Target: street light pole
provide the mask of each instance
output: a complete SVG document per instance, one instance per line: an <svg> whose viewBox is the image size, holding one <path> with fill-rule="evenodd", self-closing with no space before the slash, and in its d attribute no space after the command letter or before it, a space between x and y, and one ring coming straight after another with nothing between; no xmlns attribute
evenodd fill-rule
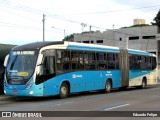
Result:
<svg viewBox="0 0 160 120"><path fill-rule="evenodd" d="M45 41L45 16L47 15L43 14L43 20L42 18L43 26L43 41Z"/></svg>

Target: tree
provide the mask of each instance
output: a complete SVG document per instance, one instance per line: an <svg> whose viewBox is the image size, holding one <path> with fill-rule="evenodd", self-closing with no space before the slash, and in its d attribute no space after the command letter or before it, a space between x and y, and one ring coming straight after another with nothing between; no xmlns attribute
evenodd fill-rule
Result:
<svg viewBox="0 0 160 120"><path fill-rule="evenodd" d="M152 22L152 25L158 25L156 26L160 27L160 10L159 10L156 16L156 17L152 20L156 22Z"/></svg>
<svg viewBox="0 0 160 120"><path fill-rule="evenodd" d="M74 40L74 35L83 34L92 33L101 32L97 30L98 31L88 31L80 33L74 33L65 37L63 40L64 41L69 41L73 42Z"/></svg>
<svg viewBox="0 0 160 120"><path fill-rule="evenodd" d="M67 36L62 40L65 41L72 41L73 42L74 41L74 37L75 33L72 34Z"/></svg>

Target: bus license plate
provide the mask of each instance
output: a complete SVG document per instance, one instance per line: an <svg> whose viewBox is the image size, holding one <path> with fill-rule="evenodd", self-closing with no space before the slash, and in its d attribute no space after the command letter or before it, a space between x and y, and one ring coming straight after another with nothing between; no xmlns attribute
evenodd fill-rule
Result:
<svg viewBox="0 0 160 120"><path fill-rule="evenodd" d="M12 91L13 94L18 94L18 91Z"/></svg>

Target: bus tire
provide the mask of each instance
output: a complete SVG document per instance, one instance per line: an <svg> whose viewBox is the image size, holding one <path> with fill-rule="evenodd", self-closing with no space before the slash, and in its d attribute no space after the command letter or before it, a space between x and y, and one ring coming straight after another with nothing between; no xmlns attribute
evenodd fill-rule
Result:
<svg viewBox="0 0 160 120"><path fill-rule="evenodd" d="M142 89L146 87L146 79L144 78L143 77L142 84L140 87Z"/></svg>
<svg viewBox="0 0 160 120"><path fill-rule="evenodd" d="M66 83L62 83L61 88L60 86L60 90L59 97L62 99L67 98L69 93L69 88L67 84Z"/></svg>
<svg viewBox="0 0 160 120"><path fill-rule="evenodd" d="M105 93L110 93L111 92L112 84L110 80L107 80L105 86Z"/></svg>

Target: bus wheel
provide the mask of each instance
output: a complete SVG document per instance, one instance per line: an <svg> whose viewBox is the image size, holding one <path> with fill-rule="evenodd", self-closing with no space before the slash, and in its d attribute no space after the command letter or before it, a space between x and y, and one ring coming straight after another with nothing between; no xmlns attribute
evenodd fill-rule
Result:
<svg viewBox="0 0 160 120"><path fill-rule="evenodd" d="M66 83L62 83L61 88L60 86L60 91L59 96L61 99L66 98L67 98L69 92L68 85Z"/></svg>
<svg viewBox="0 0 160 120"><path fill-rule="evenodd" d="M112 85L110 80L107 80L105 87L105 91L106 93L110 93L111 91Z"/></svg>
<svg viewBox="0 0 160 120"><path fill-rule="evenodd" d="M146 80L144 78L142 81L142 84L140 88L142 88L142 89L146 87Z"/></svg>

